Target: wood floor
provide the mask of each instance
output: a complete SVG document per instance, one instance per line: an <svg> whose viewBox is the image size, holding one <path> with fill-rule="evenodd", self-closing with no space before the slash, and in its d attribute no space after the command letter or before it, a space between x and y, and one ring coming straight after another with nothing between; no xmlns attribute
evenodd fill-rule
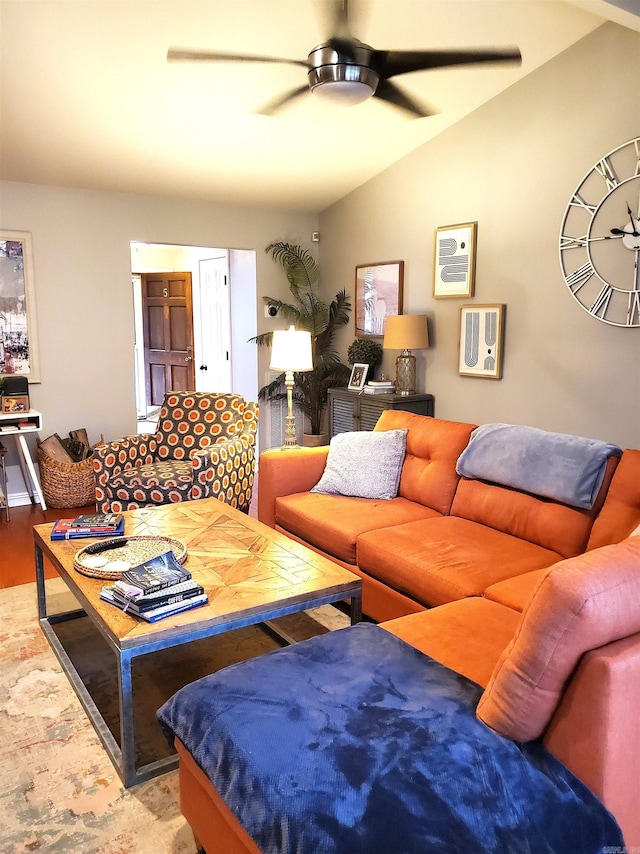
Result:
<svg viewBox="0 0 640 854"><path fill-rule="evenodd" d="M33 535L32 530L33 526L48 521L54 521L60 518L72 518L81 513L96 512L93 504L89 506L69 509L48 509L43 512L39 506L29 505L10 508L10 520L7 522L4 510L0 510L0 589L35 581L35 569ZM254 486L252 503L249 515L257 517L257 477ZM56 571L45 561L45 577L56 577Z"/></svg>
<svg viewBox="0 0 640 854"><path fill-rule="evenodd" d="M93 504L87 507L60 510L56 509L41 510L40 506L28 505L10 508L10 521L6 520L5 512L1 510L0 525L0 589L35 581L35 570L33 536L32 531L33 526L48 521L54 521L59 518L71 518L83 512L92 512L96 509ZM56 573L50 565L45 562L45 577L55 577Z"/></svg>

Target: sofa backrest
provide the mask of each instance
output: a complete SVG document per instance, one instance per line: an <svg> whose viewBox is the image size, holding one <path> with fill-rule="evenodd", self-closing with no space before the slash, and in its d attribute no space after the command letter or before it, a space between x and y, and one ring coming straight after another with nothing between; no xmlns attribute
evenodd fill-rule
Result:
<svg viewBox="0 0 640 854"><path fill-rule="evenodd" d="M399 487L399 496L419 503L445 515L449 513L459 479L456 469L456 461L468 443L470 436L476 425L443 420L398 410L386 410L381 415L374 429L380 431L395 429L408 429L406 454Z"/></svg>
<svg viewBox="0 0 640 854"><path fill-rule="evenodd" d="M551 500L483 481L461 478L451 508L451 514L482 524L556 552L566 558L580 554L585 550L593 523L603 505L614 472L619 461L619 457L610 457L607 464L603 481L593 507L589 510L575 508Z"/></svg>
<svg viewBox="0 0 640 854"><path fill-rule="evenodd" d="M586 549L592 549L619 542L629 536L640 523L640 450L626 449L623 453L614 474L602 508L594 522Z"/></svg>
<svg viewBox="0 0 640 854"><path fill-rule="evenodd" d="M246 404L241 395L178 391L166 393L160 412L156 436L156 461L163 461L171 459L183 460L190 459L193 451L204 449L223 439L234 438L242 433L245 426L243 418Z"/></svg>
<svg viewBox="0 0 640 854"><path fill-rule="evenodd" d="M589 651L640 632L640 535L617 544L603 547L555 564L541 579L523 615L514 638L504 651L477 706L477 714L487 725L508 738L526 741L540 737L547 727L582 656Z"/></svg>

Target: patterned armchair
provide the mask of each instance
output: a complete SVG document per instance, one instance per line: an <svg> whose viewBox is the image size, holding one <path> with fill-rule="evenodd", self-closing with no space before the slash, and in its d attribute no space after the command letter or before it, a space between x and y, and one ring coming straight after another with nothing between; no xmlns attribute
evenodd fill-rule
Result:
<svg viewBox="0 0 640 854"><path fill-rule="evenodd" d="M96 505L98 510L104 512L125 510L210 497L214 497L248 513L253 489L258 408L256 403L245 402L241 395L186 392L170 392L166 396L160 412L156 434L138 434L94 448L94 468L96 479Z"/></svg>

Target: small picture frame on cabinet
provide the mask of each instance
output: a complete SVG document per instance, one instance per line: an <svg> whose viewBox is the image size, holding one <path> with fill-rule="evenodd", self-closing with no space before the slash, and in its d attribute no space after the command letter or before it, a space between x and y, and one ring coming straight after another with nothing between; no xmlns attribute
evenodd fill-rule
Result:
<svg viewBox="0 0 640 854"><path fill-rule="evenodd" d="M367 364L355 363L352 370L348 385L348 389L352 390L361 391L365 386L369 365Z"/></svg>

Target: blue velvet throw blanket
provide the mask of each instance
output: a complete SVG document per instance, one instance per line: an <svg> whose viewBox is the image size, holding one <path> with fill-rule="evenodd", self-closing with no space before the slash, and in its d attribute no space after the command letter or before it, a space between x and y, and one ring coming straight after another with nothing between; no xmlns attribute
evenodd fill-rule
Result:
<svg viewBox="0 0 640 854"><path fill-rule="evenodd" d="M179 690L157 713L169 738L178 735L234 814L265 854L591 854L624 844L618 825L593 794L539 743L515 743L496 734L475 717L481 687L436 662L378 626L360 623L227 668Z"/></svg>
<svg viewBox="0 0 640 854"><path fill-rule="evenodd" d="M600 490L609 456L621 456L622 451L618 446L600 441L566 434L549 432L526 426L493 423L482 426L473 431L468 445L457 460L457 472L464 477L483 480L524 491L582 509L591 509Z"/></svg>

